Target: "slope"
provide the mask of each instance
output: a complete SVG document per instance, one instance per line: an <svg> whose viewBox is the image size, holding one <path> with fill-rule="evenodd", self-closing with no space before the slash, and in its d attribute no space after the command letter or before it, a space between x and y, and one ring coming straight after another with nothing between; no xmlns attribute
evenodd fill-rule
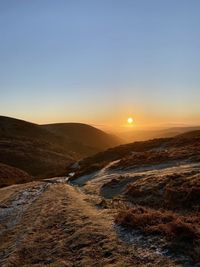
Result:
<svg viewBox="0 0 200 267"><path fill-rule="evenodd" d="M23 170L32 175L38 177L48 177L57 175L57 174L65 172L66 166L74 161L93 154L112 146L117 143L111 136L95 128L88 125L73 124L72 128L69 123L68 127L58 127L54 125L43 126L17 119L1 116L0 117L0 162L10 165Z"/></svg>

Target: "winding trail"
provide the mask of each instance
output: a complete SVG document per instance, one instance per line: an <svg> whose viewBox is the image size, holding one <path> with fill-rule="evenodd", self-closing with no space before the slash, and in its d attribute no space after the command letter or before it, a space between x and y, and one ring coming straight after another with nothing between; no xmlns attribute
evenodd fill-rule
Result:
<svg viewBox="0 0 200 267"><path fill-rule="evenodd" d="M184 173L192 171L200 172L200 163L191 163L179 161L158 164L149 166L149 165L145 166L123 169L125 170L119 169L110 169L118 160L110 163L99 171L86 175L79 177L71 182L71 184L79 186L84 193L92 197L98 199L100 195L106 198L111 199L116 196L121 194L128 184L137 180L138 179L146 180L147 178L151 183L151 180L156 183L157 177L164 175L170 175L174 173ZM114 187L109 187L107 191L105 188L103 193L102 191L102 186L117 178L122 180Z"/></svg>
<svg viewBox="0 0 200 267"><path fill-rule="evenodd" d="M113 224L114 211L107 209L97 209L91 202L90 197L76 188L66 184L59 177L59 180L55 179L52 183L33 182L25 185L17 185L13 187L0 189L0 213L1 223L0 234L1 238L0 249L0 266L4 267L41 266L51 266L62 267L66 266L75 267L82 266L86 267L95 266L119 266L123 267L134 266L178 266L170 259L152 250L147 250L141 247L134 247L120 240Z"/></svg>

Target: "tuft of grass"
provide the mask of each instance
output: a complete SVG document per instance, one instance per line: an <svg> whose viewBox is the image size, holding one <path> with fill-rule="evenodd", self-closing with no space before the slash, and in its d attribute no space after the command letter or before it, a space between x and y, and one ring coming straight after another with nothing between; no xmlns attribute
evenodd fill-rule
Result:
<svg viewBox="0 0 200 267"><path fill-rule="evenodd" d="M126 210L127 211L123 210L118 213L115 220L116 224L121 225L130 229L136 229L141 231L146 235L160 235L165 237L167 242L167 246L171 251L172 253L180 255L180 254L189 256L194 264L200 261L200 255L199 251L200 243L200 222L198 214L191 216L182 216L172 212L163 210L154 210L154 209L139 207L140 206Z"/></svg>
<svg viewBox="0 0 200 267"><path fill-rule="evenodd" d="M124 193L125 197L134 204L143 205L147 207L156 208L164 208L175 211L175 210L184 211L196 212L200 211L200 201L199 203L200 195L200 175L195 171L189 171L191 172L179 173L175 173L168 175L164 175L152 177L149 179L144 178L138 179L132 183L128 185Z"/></svg>
<svg viewBox="0 0 200 267"><path fill-rule="evenodd" d="M194 216L190 218L178 215L174 213L167 211L163 211L140 207L135 207L137 208L132 208L125 211L123 210L119 212L115 220L116 223L124 226L140 230L145 233L150 234L160 234L165 236L171 239L177 238L187 240L193 240L198 239L199 235L198 218Z"/></svg>
<svg viewBox="0 0 200 267"><path fill-rule="evenodd" d="M199 174L192 177L193 178L192 182L182 179L181 183L176 184L172 184L166 187L164 197L166 205L169 208L175 208L193 210L199 211L200 209L200 201L199 203L200 195L200 176Z"/></svg>

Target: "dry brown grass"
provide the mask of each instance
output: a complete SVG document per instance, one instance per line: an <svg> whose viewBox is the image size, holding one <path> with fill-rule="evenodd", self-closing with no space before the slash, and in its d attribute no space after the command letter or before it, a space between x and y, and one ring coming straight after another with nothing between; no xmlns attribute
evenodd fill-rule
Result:
<svg viewBox="0 0 200 267"><path fill-rule="evenodd" d="M199 211L200 205L199 199L200 195L200 188L198 187L196 187L186 188L183 187L179 189L175 188L166 188L165 195L166 203L168 207L176 208L174 207L176 207L184 209L194 209L198 211Z"/></svg>
<svg viewBox="0 0 200 267"><path fill-rule="evenodd" d="M146 177L139 179L132 183L127 186L125 193L125 197L133 203L150 207L162 208L166 208L172 210L182 210L194 212L200 210L200 176L198 172L194 170L189 172L179 173L175 173L167 175L158 175L154 177L146 178Z"/></svg>
<svg viewBox="0 0 200 267"><path fill-rule="evenodd" d="M10 247L14 249L8 258L5 259L5 266L14 267L37 266L68 267L83 266L124 266L124 261L127 267L138 266L144 266L131 247L129 248L118 239L112 226L112 216L105 212L98 210L92 206L85 200L85 196L81 194L73 188L67 185L51 185L46 192L30 206L26 211L20 224L11 231L5 233L0 246L0 254L8 251ZM150 266L174 266L167 258L157 257Z"/></svg>
<svg viewBox="0 0 200 267"><path fill-rule="evenodd" d="M13 184L29 182L33 180L33 178L27 173L26 172L8 165L0 163L0 187L8 186Z"/></svg>
<svg viewBox="0 0 200 267"><path fill-rule="evenodd" d="M121 169L139 167L146 165L158 164L176 161L189 160L198 162L200 159L200 135L198 131L192 133L192 135L188 134L179 136L172 138L163 138L150 140L148 141L136 142L111 148L103 152L101 152L91 157L86 158L80 161L80 169L77 175L90 174L94 169L99 170L100 169L112 161L120 159L117 163L111 166L111 169L115 169L119 168Z"/></svg>
<svg viewBox="0 0 200 267"><path fill-rule="evenodd" d="M165 189L164 197L165 201L166 207L173 209L180 209L189 210L200 211L200 174L195 174L197 175L185 175L185 177L182 175L177 175L174 178Z"/></svg>
<svg viewBox="0 0 200 267"><path fill-rule="evenodd" d="M199 216L190 217L178 216L178 215L168 211L162 211L151 209L140 207L136 207L138 208L133 208L126 211L121 211L116 218L116 223L119 224L141 230L147 233L154 233L163 234L169 237L185 237L192 240L198 237L199 233L199 229L198 222Z"/></svg>
<svg viewBox="0 0 200 267"><path fill-rule="evenodd" d="M146 208L140 207L136 207L125 211L123 210L119 212L115 220L116 223L125 227L139 230L148 236L153 234L165 236L169 243L168 243L171 250L176 252L181 251L182 253L189 254L194 262L198 262L200 259L199 251L200 239L200 215L186 216L181 216L177 214L167 211L162 210L162 211Z"/></svg>
<svg viewBox="0 0 200 267"><path fill-rule="evenodd" d="M138 230L142 232L146 235L160 235L166 238L167 246L172 252L176 254L178 253L187 254L191 259L194 265L200 260L199 248L200 242L200 218L199 214L193 214L193 216L182 216L178 214L168 211L162 210L154 210L154 209L139 207L140 206L126 210L121 210L117 215L115 221L118 224L128 228L129 229L134 229Z"/></svg>
<svg viewBox="0 0 200 267"><path fill-rule="evenodd" d="M142 152L135 154L129 154L125 156L119 161L110 168L113 169L118 169L116 168L124 169L129 168L140 167L146 165L150 165L154 164L154 165L173 161L188 160L190 159L198 162L200 157L200 140L199 142L192 144L181 144L183 145L178 147L174 146L171 147L169 145L166 150L164 149L160 151L156 151L156 150Z"/></svg>

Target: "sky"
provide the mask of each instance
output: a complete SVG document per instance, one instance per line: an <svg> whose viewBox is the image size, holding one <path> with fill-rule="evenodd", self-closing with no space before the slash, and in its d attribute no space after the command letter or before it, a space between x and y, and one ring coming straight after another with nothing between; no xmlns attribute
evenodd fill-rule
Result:
<svg viewBox="0 0 200 267"><path fill-rule="evenodd" d="M135 127L146 127L164 125L193 125L200 124L200 17L200 0L194 0L70 0L0 0L0 114L39 123L60 122L82 122L91 124L101 127L113 128L126 126L127 117L133 117Z"/></svg>

